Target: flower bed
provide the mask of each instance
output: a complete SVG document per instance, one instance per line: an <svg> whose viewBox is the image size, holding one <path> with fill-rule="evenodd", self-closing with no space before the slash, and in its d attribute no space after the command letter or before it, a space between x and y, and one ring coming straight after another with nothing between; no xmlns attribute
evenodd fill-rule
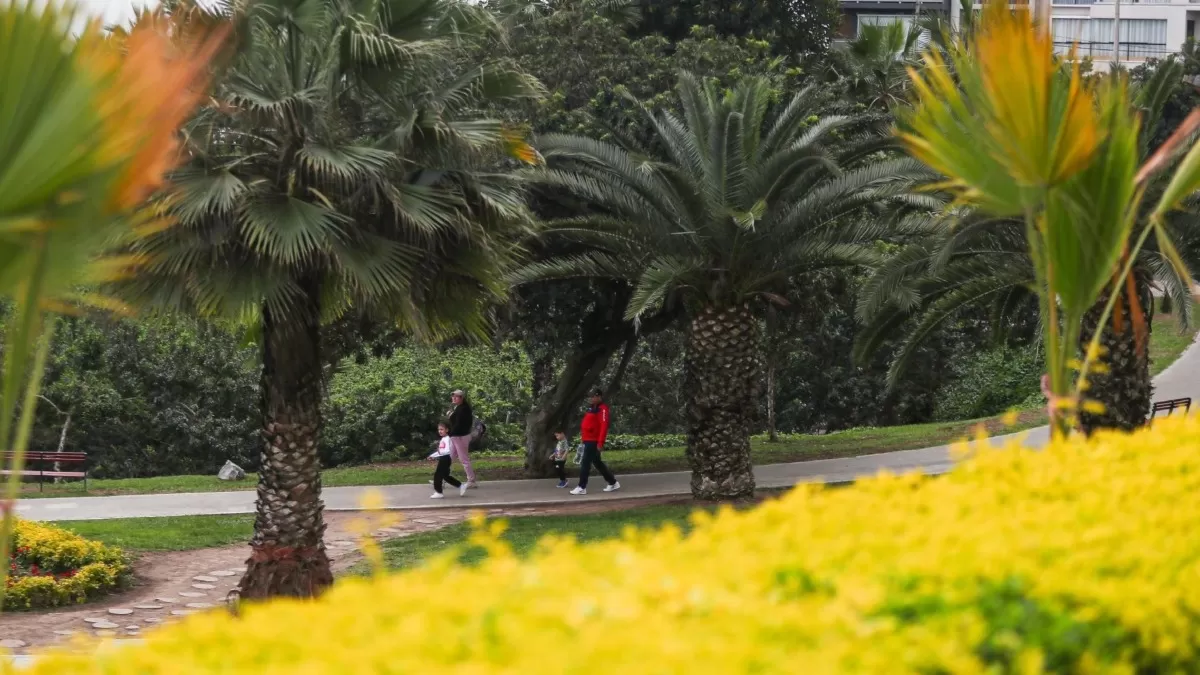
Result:
<svg viewBox="0 0 1200 675"><path fill-rule="evenodd" d="M1059 443L1046 450L986 452L939 479L881 476L838 491L806 487L747 512L697 516L698 525L687 538L672 528L582 546L566 540L548 540L532 558L518 561L495 540L496 523L477 535L494 553L476 568L457 567L446 557L408 573L342 582L318 602L283 601L247 609L240 618L213 612L152 634L145 645L94 655L56 655L37 662L31 673L257 673L558 673L589 669L620 673L1171 673L1200 672L1200 418L1164 420L1141 434Z"/></svg>
<svg viewBox="0 0 1200 675"><path fill-rule="evenodd" d="M63 529L42 523L18 520L15 527L13 551L11 555L4 604L5 610L53 607L83 602L118 588L125 584L131 576L131 569L123 553L118 549L107 547L98 542L90 541Z"/></svg>

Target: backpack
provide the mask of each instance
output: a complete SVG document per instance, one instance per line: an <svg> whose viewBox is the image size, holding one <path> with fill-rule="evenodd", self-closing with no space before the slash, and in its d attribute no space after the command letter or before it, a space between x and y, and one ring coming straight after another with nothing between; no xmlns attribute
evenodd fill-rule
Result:
<svg viewBox="0 0 1200 675"><path fill-rule="evenodd" d="M486 433L486 423L479 417L473 417L472 429L470 435L470 443L474 444L479 443Z"/></svg>

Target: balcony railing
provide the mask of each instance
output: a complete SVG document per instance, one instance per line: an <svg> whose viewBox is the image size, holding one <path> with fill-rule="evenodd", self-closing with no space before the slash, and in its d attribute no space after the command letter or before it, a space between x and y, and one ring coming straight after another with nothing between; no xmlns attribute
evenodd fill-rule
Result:
<svg viewBox="0 0 1200 675"><path fill-rule="evenodd" d="M1111 60L1113 55L1113 42L1082 42L1074 43L1062 41L1055 41L1055 49L1058 54L1067 55L1074 46L1076 56L1080 58L1089 57L1096 61ZM1175 49L1170 49L1164 44L1128 42L1121 42L1120 47L1119 60L1124 61L1141 61L1153 58L1163 58L1179 51Z"/></svg>

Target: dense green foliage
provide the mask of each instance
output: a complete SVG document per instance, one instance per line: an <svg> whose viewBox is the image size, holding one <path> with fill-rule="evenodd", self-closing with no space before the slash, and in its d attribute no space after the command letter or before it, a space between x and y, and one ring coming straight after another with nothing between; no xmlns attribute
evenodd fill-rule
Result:
<svg viewBox="0 0 1200 675"><path fill-rule="evenodd" d="M39 450L54 450L62 439L64 450L88 453L93 474L97 477L132 477L215 472L227 458L253 470L258 458L255 415L258 403L258 379L254 364L255 350L243 346L237 336L219 327L183 318L101 321L80 317L60 318L31 446ZM60 437L67 424L65 440Z"/></svg>
<svg viewBox="0 0 1200 675"><path fill-rule="evenodd" d="M692 26L712 26L723 35L752 35L770 42L774 51L781 54L822 54L828 48L840 16L838 2L830 0L639 0L643 11L638 30L656 32L674 40L682 38Z"/></svg>
<svg viewBox="0 0 1200 675"><path fill-rule="evenodd" d="M530 367L523 351L516 345L507 345L496 352L487 347L463 347L440 351L430 348L407 348L386 356L342 363L330 384L325 413L325 428L321 448L322 461L325 466L427 456L436 437L436 424L443 419L449 406L450 391L464 389L476 415L488 423L486 439L489 448L512 450L519 442L512 428L530 406Z"/></svg>
<svg viewBox="0 0 1200 675"><path fill-rule="evenodd" d="M997 414L1040 397L1039 380L1045 368L1041 353L1034 348L1001 346L971 354L966 361L957 368L955 379L938 393L934 419L945 421L977 418Z"/></svg>
<svg viewBox="0 0 1200 675"><path fill-rule="evenodd" d="M634 107L627 94L656 107L673 107L678 104L671 92L680 71L685 69L729 87L745 76L765 76L781 92L801 85L802 70L790 54L774 55L771 41L740 35L721 34L702 23L691 25L671 39L655 33L640 36L631 32L622 17L595 11L591 0L560 0L549 12L520 15L519 28L504 47L511 59L545 86L548 94L544 100L508 109L507 116L531 127L534 132L578 133L604 139L616 129L645 132L644 126L636 123L631 127L628 113Z"/></svg>

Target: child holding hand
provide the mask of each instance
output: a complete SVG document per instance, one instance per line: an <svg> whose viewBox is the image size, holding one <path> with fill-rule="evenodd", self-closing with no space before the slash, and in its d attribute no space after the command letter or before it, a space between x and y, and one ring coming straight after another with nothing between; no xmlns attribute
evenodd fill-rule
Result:
<svg viewBox="0 0 1200 675"><path fill-rule="evenodd" d="M432 499L443 499L443 481L459 489L460 496L465 496L468 486L451 475L451 442L449 436L449 423L443 422L438 424L438 431L440 439L437 449L429 456L429 460L436 460L437 466L435 470L433 483L435 492L431 495Z"/></svg>

